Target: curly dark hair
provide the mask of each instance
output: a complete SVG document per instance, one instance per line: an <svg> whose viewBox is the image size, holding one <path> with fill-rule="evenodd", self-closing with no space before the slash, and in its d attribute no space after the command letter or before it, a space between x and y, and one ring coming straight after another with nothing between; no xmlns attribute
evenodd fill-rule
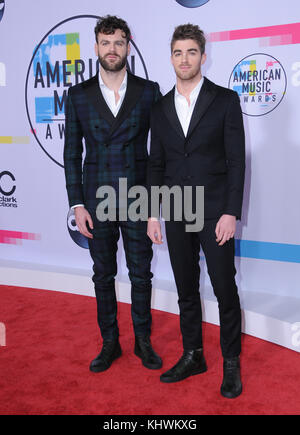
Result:
<svg viewBox="0 0 300 435"><path fill-rule="evenodd" d="M114 34L117 29L119 29L123 32L128 44L131 38L131 32L126 21L116 16L106 15L108 16L102 17L97 21L97 23L95 29L94 28L95 34L96 42L98 42L97 38L99 33L102 33L108 35Z"/></svg>
<svg viewBox="0 0 300 435"><path fill-rule="evenodd" d="M173 51L173 47L176 41L181 40L191 39L196 41L198 43L200 50L201 54L205 53L206 37L205 39L204 33L199 27L198 25L194 25L189 23L188 24L180 25L175 28L172 38L171 43L171 51Z"/></svg>

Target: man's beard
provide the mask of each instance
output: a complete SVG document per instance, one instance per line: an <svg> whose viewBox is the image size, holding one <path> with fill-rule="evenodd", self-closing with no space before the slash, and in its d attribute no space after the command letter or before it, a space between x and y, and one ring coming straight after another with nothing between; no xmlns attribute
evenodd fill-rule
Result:
<svg viewBox="0 0 300 435"><path fill-rule="evenodd" d="M106 61L105 58L99 56L99 60L100 64L105 71L113 72L117 72L122 70L125 66L127 61L127 55L122 58L120 58L118 62L112 64Z"/></svg>

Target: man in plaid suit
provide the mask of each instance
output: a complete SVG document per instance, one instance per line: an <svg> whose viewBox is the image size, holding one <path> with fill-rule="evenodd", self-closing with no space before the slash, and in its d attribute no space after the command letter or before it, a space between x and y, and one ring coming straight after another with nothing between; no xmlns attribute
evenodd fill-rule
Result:
<svg viewBox="0 0 300 435"><path fill-rule="evenodd" d="M135 185L146 185L147 149L150 110L153 103L161 97L158 84L135 76L125 69L130 49L131 33L125 21L112 15L99 19L95 29L96 42L95 51L101 66L96 76L70 88L67 103L64 157L66 184L70 207L74 207L77 227L82 234L88 237L90 253L93 261L94 281L97 304L98 322L103 340L103 344L100 354L90 363L90 370L97 373L107 370L115 359L121 356L117 318L117 304L115 290L115 276L117 272L117 244L121 230L131 285L132 304L131 309L135 340L134 352L141 359L144 366L151 369L159 369L162 365L161 359L153 350L150 339L151 329L151 277L152 243L147 234L147 223L143 221L124 221L119 218L120 204L116 204L116 221L101 222L97 219L96 210L99 202L96 198L96 190L102 186L110 186L114 188L118 197L119 178L126 178L128 189ZM83 138L85 142L85 160L82 168Z"/></svg>

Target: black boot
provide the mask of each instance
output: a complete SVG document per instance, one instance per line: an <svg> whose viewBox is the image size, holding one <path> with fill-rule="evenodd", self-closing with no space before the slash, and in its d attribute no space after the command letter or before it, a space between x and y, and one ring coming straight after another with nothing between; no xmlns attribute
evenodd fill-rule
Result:
<svg viewBox="0 0 300 435"><path fill-rule="evenodd" d="M183 356L179 360L175 366L160 376L160 381L167 383L178 382L190 376L202 373L207 371L207 366L203 354L203 350L184 351Z"/></svg>
<svg viewBox="0 0 300 435"><path fill-rule="evenodd" d="M151 369L160 369L162 366L162 362L161 358L157 355L153 349L151 344L150 337L146 337L136 336L135 339L135 345L134 352L142 361L142 363L146 368Z"/></svg>
<svg viewBox="0 0 300 435"><path fill-rule="evenodd" d="M240 374L240 361L238 356L233 358L224 358L223 367L224 376L223 377L223 382L221 386L221 393L224 397L229 398L235 398L239 396L242 392L242 386Z"/></svg>
<svg viewBox="0 0 300 435"><path fill-rule="evenodd" d="M118 339L109 341L107 339L103 343L102 349L98 356L91 362L90 367L90 371L98 373L107 370L111 365L114 360L121 356L122 352Z"/></svg>

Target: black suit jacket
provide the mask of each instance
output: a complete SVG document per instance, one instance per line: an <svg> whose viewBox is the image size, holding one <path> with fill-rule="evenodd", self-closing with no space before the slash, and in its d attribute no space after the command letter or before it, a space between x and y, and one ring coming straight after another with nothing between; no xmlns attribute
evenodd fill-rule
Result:
<svg viewBox="0 0 300 435"><path fill-rule="evenodd" d="M204 82L198 96L186 138L184 134L176 112L174 100L175 87L153 106L151 117L151 143L148 173L148 187L165 185L170 187L175 185L184 186L204 186L204 219L218 218L223 214L235 215L240 220L243 195L245 164L245 142L243 120L239 98L236 92L216 85L204 77Z"/></svg>

